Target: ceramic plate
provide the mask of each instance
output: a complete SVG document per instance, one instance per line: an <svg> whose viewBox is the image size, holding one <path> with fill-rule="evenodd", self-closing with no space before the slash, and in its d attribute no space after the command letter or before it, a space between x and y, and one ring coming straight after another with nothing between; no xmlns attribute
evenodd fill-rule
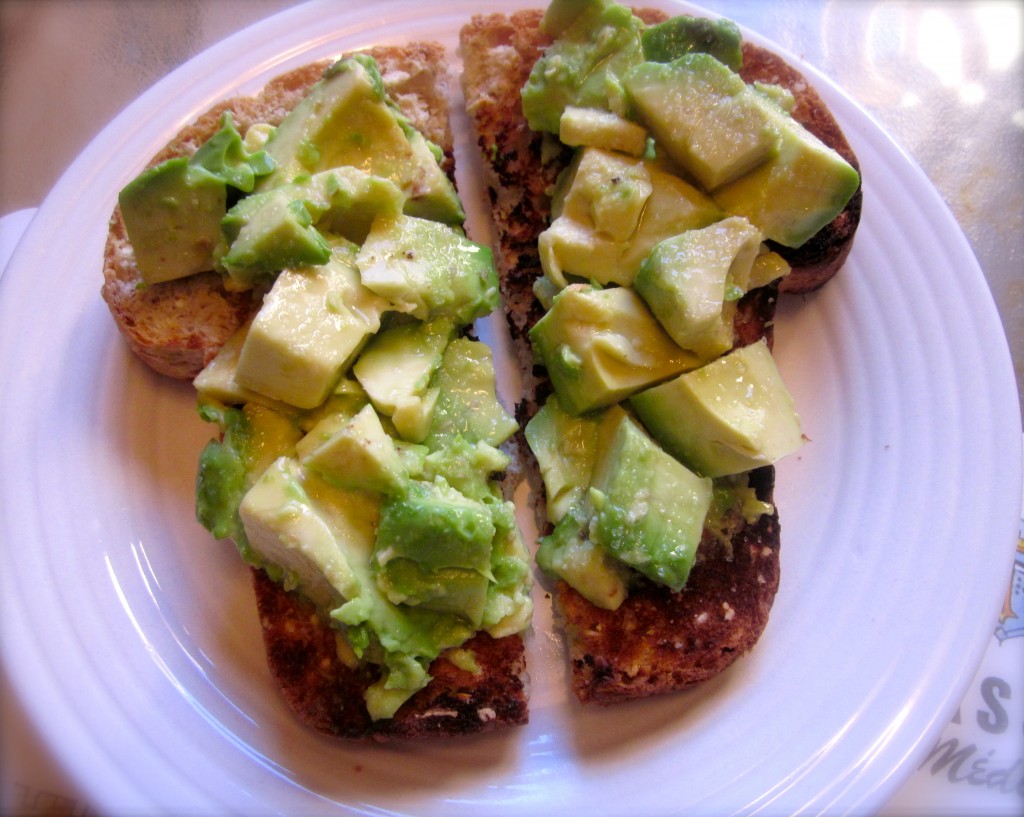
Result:
<svg viewBox="0 0 1024 817"><path fill-rule="evenodd" d="M778 468L778 498L783 528L783 580L767 632L756 650L716 680L692 692L608 709L583 709L570 698L560 640L551 632L549 604L538 586L536 621L527 647L533 688L530 724L523 729L436 745L354 746L313 735L291 717L267 674L247 573L231 547L214 541L194 522L192 496L196 457L212 431L196 417L191 386L162 380L128 354L98 294L105 224L118 191L180 126L223 96L254 91L273 75L316 58L381 42L438 38L454 50L458 28L473 11L510 3L353 3L298 7L236 35L177 70L130 106L83 153L41 206L0 285L0 412L3 659L14 686L46 741L102 813L337 813L442 815L641 814L849 812L877 808L929 749L974 674L997 614L1015 541L1020 479L1020 432L1009 354L992 300L960 229L923 175L858 106L811 68L806 69L842 123L864 167L865 217L846 270L819 294L783 303L778 320L777 353L811 441ZM461 189L471 205L471 233L487 237L465 124L459 122Z"/></svg>

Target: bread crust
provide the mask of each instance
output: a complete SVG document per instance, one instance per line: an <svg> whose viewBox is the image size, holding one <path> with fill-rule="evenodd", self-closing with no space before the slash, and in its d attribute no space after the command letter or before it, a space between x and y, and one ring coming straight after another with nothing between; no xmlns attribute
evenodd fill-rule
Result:
<svg viewBox="0 0 1024 817"><path fill-rule="evenodd" d="M564 632L574 692L579 701L606 704L680 690L721 673L758 641L767 623L780 577L780 526L776 512L752 522L736 521L728 547L719 547L707 530L686 588L679 593L642 579L617 611L598 609L560 580L552 593L555 616ZM552 388L545 373L534 361L527 332L544 313L532 293L532 284L542 273L536 239L550 222L550 189L572 154L568 149L554 150L542 135L530 131L522 113L520 91L533 66L551 40L539 30L543 11L535 9L508 14L477 15L461 30L460 43L464 64L462 83L468 111L484 163L497 241L495 252L512 342L526 388L516 414L523 425L533 416ZM849 159L857 160L830 113L800 74L763 48L745 43L745 79L785 84L797 100L794 116ZM794 269L783 286L788 291L805 292L822 285L837 272L850 248L860 212L860 190L855 201L822 234L819 245L799 254L783 248ZM738 346L773 337L772 328L778 289L772 285L748 294L738 303L733 342ZM775 469L767 467L750 475L760 499L772 502ZM534 460L523 469L530 475L538 519L544 519L542 483ZM640 9L634 12L649 24L667 19L661 11Z"/></svg>

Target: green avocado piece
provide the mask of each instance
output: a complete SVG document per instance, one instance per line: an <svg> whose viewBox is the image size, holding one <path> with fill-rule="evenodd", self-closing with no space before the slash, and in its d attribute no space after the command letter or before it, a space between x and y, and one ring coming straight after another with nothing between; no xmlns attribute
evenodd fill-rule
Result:
<svg viewBox="0 0 1024 817"><path fill-rule="evenodd" d="M683 348L693 351L702 361L709 361L729 350L733 344L733 325L737 300L745 294L750 282L751 270L761 247L762 235L745 218L731 217L704 228L685 232L656 245L635 276L634 287L675 342Z"/></svg>
<svg viewBox="0 0 1024 817"><path fill-rule="evenodd" d="M574 283L556 296L551 308L530 331L529 335L536 354L547 370L562 407L571 414L578 415L616 403L632 394L696 366L697 358L674 343L640 297L629 287L615 287L602 290Z"/></svg>
<svg viewBox="0 0 1024 817"><path fill-rule="evenodd" d="M190 160L193 165L201 167L230 186L244 193L253 192L257 179L271 173L275 166L274 160L263 150L250 152L235 126L230 111L222 113L221 128L195 151Z"/></svg>
<svg viewBox="0 0 1024 817"><path fill-rule="evenodd" d="M770 464L800 448L803 443L801 426L790 394L783 381L766 342L762 341L743 347L701 367L632 397L630 403L642 423L667 451L701 475L715 477L739 473Z"/></svg>
<svg viewBox="0 0 1024 817"><path fill-rule="evenodd" d="M434 374L441 365L443 351L454 334L454 325L450 318L444 317L425 322L415 321L398 324L383 330L372 338L353 365L352 372L365 390L377 411L391 418L399 435L410 442L422 442L429 429L429 421L437 393L430 394L430 384Z"/></svg>
<svg viewBox="0 0 1024 817"><path fill-rule="evenodd" d="M333 415L320 421L297 446L301 465L316 473L333 486L345 489L359 489L386 493L397 490L403 485L407 477L405 467L391 437L387 435L373 406L367 405L352 417Z"/></svg>
<svg viewBox="0 0 1024 817"><path fill-rule="evenodd" d="M712 499L712 481L695 474L657 445L625 411L616 411L606 416L589 498L595 510L590 529L590 537L621 562L677 593L685 585L694 561Z"/></svg>
<svg viewBox="0 0 1024 817"><path fill-rule="evenodd" d="M462 337L451 341L444 351L441 364L432 383L438 394L433 410L429 432L423 442L433 451L449 447L460 437L472 444L483 442L496 448L519 429L515 419L502 405L496 395L496 379L491 350L485 343Z"/></svg>
<svg viewBox="0 0 1024 817"><path fill-rule="evenodd" d="M492 311L499 303L498 282L491 251L488 247L471 241L454 228L434 221L402 215L397 217L380 217L376 219L355 260L364 285L392 303L395 309L423 320L446 316L459 324L466 324Z"/></svg>
<svg viewBox="0 0 1024 817"><path fill-rule="evenodd" d="M631 69L623 78L632 109L668 154L708 192L742 176L771 158L777 152L779 139L775 118L768 114L762 96L747 86L740 76L709 54L691 52L669 63L645 62Z"/></svg>
<svg viewBox="0 0 1024 817"><path fill-rule="evenodd" d="M382 504L374 551L374 563L381 569L394 558L410 558L426 570L434 571L444 568L465 568L485 574L489 573L492 540L496 531L490 510L485 504L467 497L440 479L431 482L409 480L402 491L387 495Z"/></svg>
<svg viewBox="0 0 1024 817"><path fill-rule="evenodd" d="M581 500L589 486L596 454L596 443L602 415L598 412L581 416L574 416L563 409L556 395L551 395L525 427L525 437L532 453L536 457L545 488L547 519L555 524L569 511L570 507Z"/></svg>
<svg viewBox="0 0 1024 817"><path fill-rule="evenodd" d="M610 2L589 2L560 3L546 13L545 24L549 32L558 36L535 64L521 92L523 112L531 129L558 134L561 116L567 106L609 110L621 114L625 111L620 76L643 59L640 37L642 22L626 7Z"/></svg>
<svg viewBox="0 0 1024 817"><path fill-rule="evenodd" d="M753 91L752 95L771 122L779 137L778 147L765 163L733 181L714 190L712 196L718 205L731 214L743 216L760 229L766 238L788 247L799 247L835 218L845 207L860 185L860 174L839 153L824 144L766 95Z"/></svg>
<svg viewBox="0 0 1024 817"><path fill-rule="evenodd" d="M461 224L465 215L453 185L444 172L430 143L415 131L388 100L379 68L371 57L358 54L334 63L307 95L284 119L266 143L265 150L276 163L276 170L259 181L256 189L260 191L299 181L322 171L345 166L357 167L372 175L391 180L407 196L406 211L417 216L436 218L452 224Z"/></svg>
<svg viewBox="0 0 1024 817"><path fill-rule="evenodd" d="M686 230L705 226L720 219L723 213L712 199L692 185L661 169L652 162L589 146L579 152L561 180L553 205L554 222L539 235L538 246L545 277L564 288L570 275L604 284L630 285L643 260L656 243Z"/></svg>
<svg viewBox="0 0 1024 817"><path fill-rule="evenodd" d="M146 284L155 284L214 269L214 250L220 240L220 222L226 210L226 188L223 181L201 168L192 165L187 157L180 157L163 162L145 171L120 191L119 205L139 273Z"/></svg>
<svg viewBox="0 0 1024 817"><path fill-rule="evenodd" d="M489 581L488 576L475 570L451 567L432 570L425 569L415 560L407 558L392 558L377 572L376 577L379 588L392 603L408 605L461 616L474 628L480 628L486 606Z"/></svg>
<svg viewBox="0 0 1024 817"><path fill-rule="evenodd" d="M681 15L644 29L641 38L645 59L654 62L668 63L685 54L696 52L706 53L711 55L734 71L739 71L742 66L742 37L738 26L730 20L724 19L713 20L706 18Z"/></svg>
<svg viewBox="0 0 1024 817"><path fill-rule="evenodd" d="M279 274L253 321L241 349L234 377L239 385L300 408L311 409L323 402L369 338L380 326L380 317L387 309L387 303L361 285L353 260L353 247L342 240L334 246L329 263L315 266L286 269Z"/></svg>
<svg viewBox="0 0 1024 817"><path fill-rule="evenodd" d="M242 198L222 219L221 226L228 250L219 257L218 264L240 288L246 288L262 281L272 280L275 273L290 267L325 264L331 258L331 248L328 242L313 225L315 205L308 197L297 198L295 189L289 186Z"/></svg>
<svg viewBox="0 0 1024 817"><path fill-rule="evenodd" d="M544 571L565 581L586 599L599 608L615 611L627 597L630 578L629 569L589 537L590 517L577 512L573 509L563 515L551 533L541 538L536 555L537 565Z"/></svg>

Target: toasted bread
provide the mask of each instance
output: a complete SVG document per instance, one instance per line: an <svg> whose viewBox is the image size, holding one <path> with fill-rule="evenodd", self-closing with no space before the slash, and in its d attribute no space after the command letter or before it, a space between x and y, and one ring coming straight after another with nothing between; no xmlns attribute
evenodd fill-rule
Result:
<svg viewBox="0 0 1024 817"><path fill-rule="evenodd" d="M143 287L119 209L115 207L105 248L102 294L127 344L146 363L161 374L191 381L227 340L259 308L263 292L230 292L224 289L221 276L212 272ZM452 176L454 172L454 147L449 121L449 79L443 47L432 42L376 48L367 51L378 61L388 92L411 122L444 152L443 168ZM235 97L213 107L179 132L146 166L152 166L175 156L190 155L218 129L222 113L229 110L242 134L255 122L277 125L322 75L330 61L321 61L298 68L272 80L254 97Z"/></svg>
<svg viewBox="0 0 1024 817"><path fill-rule="evenodd" d="M270 580L262 570L250 570L270 672L298 719L315 730L344 738L381 740L466 735L524 723L528 719L524 643L521 634L495 639L482 632L463 646L471 652L479 671L462 670L442 655L431 664L431 682L403 705L392 719L371 720L362 695L376 679L371 669L350 667L340 659L335 631L309 601ZM120 214L115 208L106 245L102 293L121 332L132 350L155 371L179 379L193 379L225 342L260 306L263 292L242 293L225 291L221 276L213 271L143 288ZM438 43L420 43L372 49L367 52L377 60L389 94L410 121L443 151L442 167L454 182L454 147L449 121L449 76L445 49ZM191 153L218 129L222 112L230 109L240 133L256 122L279 123L322 75L330 61L322 61L298 68L269 82L257 96L233 98L215 106L179 133L148 165Z"/></svg>
<svg viewBox="0 0 1024 817"><path fill-rule="evenodd" d="M643 579L617 611L599 610L561 580L553 588L555 615L564 631L575 696L582 702L610 703L683 689L720 673L755 644L765 628L779 583L780 526L776 512L751 523L737 518L730 529L731 541L725 546L706 531L688 584L679 594ZM460 43L464 65L462 83L470 119L483 160L496 236L495 252L512 342L527 387L516 413L523 425L532 417L551 388L543 369L535 366L527 332L544 313L532 292L533 282L542 274L536 240L550 221L550 190L571 155L570 150L554 151L541 135L530 131L522 113L520 92L533 66L551 40L540 29L541 9L476 16L461 30ZM744 79L782 84L796 97L794 116L855 165L856 160L840 129L816 93L797 72L761 47L744 43ZM860 213L860 190L854 202L807 247L797 252L776 248L794 267L782 288L804 293L821 285L837 272L850 249ZM740 303L734 326L734 344L743 346L764 337L771 343L777 288L772 286L750 292ZM775 471L770 465L750 474L759 499L771 503ZM543 521L543 487L535 469L531 476L538 519ZM640 10L635 13L650 24L666 19L661 11Z"/></svg>

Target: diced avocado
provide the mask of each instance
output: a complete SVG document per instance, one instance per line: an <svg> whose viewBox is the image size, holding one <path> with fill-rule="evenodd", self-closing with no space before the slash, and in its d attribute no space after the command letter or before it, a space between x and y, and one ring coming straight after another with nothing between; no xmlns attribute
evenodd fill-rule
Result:
<svg viewBox="0 0 1024 817"><path fill-rule="evenodd" d="M698 230L688 231L659 243L637 273L633 286L677 345L694 352L703 361L709 361L729 350L733 344L733 323L737 301L748 289L752 267L761 247L762 235L743 218L732 217Z"/></svg>
<svg viewBox="0 0 1024 817"><path fill-rule="evenodd" d="M833 149L828 147L768 98L752 91L780 136L777 151L767 162L732 182L716 189L712 196L720 206L731 214L744 216L762 231L765 237L788 247L799 247L841 213L860 185L860 174Z"/></svg>
<svg viewBox="0 0 1024 817"><path fill-rule="evenodd" d="M190 159L191 164L201 167L230 186L244 193L253 192L257 179L272 172L275 165L274 161L264 150L250 151L235 127L231 111L225 111L222 115L220 129L209 139L199 147Z"/></svg>
<svg viewBox="0 0 1024 817"><path fill-rule="evenodd" d="M377 216L394 217L402 213L406 195L390 180L372 175L354 167L341 167L313 175L308 186L317 192L320 213L315 222L320 231L345 238L360 245L364 242L374 220Z"/></svg>
<svg viewBox="0 0 1024 817"><path fill-rule="evenodd" d="M353 365L352 370L379 412L390 417L402 439L420 443L426 435L436 393L429 394L431 378L441 364L443 351L454 334L454 323L448 318L439 318L431 321L402 323L384 330L373 337Z"/></svg>
<svg viewBox="0 0 1024 817"><path fill-rule="evenodd" d="M293 459L282 457L274 462L259 478L246 494L240 505L240 513L250 545L265 561L277 565L284 571L285 585L288 589L298 588L315 603L328 608L336 606L344 599L358 595L359 580L328 523L318 511L304 488L298 463ZM364 538L372 535L372 510L370 510L361 532ZM363 499L364 503L372 509L372 499ZM347 502L343 508L355 507Z"/></svg>
<svg viewBox="0 0 1024 817"><path fill-rule="evenodd" d="M374 60L366 55L356 55L333 64L302 101L287 115L267 142L265 149L277 164L275 171L261 180L256 189L265 190L304 179L321 171L351 165L395 183L407 197L407 212L439 218L449 223L460 224L466 217L453 187L426 140L407 125L387 99L382 78Z"/></svg>
<svg viewBox="0 0 1024 817"><path fill-rule="evenodd" d="M734 71L739 71L742 66L742 37L738 26L732 21L725 19L714 20L686 15L680 15L647 28L643 32L641 38L645 59L654 62L668 63L685 54L699 52L710 54Z"/></svg>
<svg viewBox="0 0 1024 817"><path fill-rule="evenodd" d="M553 306L529 332L535 352L547 369L562 407L571 414L578 415L618 402L633 393L694 367L697 359L674 343L638 295L631 288L617 287L601 290L585 285L570 285L555 298Z"/></svg>
<svg viewBox="0 0 1024 817"><path fill-rule="evenodd" d="M214 401L228 405L240 405L248 403L259 403L284 413L294 412L294 407L247 388L238 383L236 376L237 364L252 321L248 321L224 343L215 356L200 372L193 381L200 402Z"/></svg>
<svg viewBox="0 0 1024 817"><path fill-rule="evenodd" d="M227 249L217 260L218 265L227 272L238 288L247 288L262 280L272 279L274 274L284 268L325 264L331 258L331 246L313 225L314 217L319 215L318 207L307 193L298 191L291 185L242 198L222 219L221 226Z"/></svg>
<svg viewBox="0 0 1024 817"><path fill-rule="evenodd" d="M540 234L538 244L541 263L547 278L561 288L568 283L567 274L603 284L631 285L639 266L656 243L686 230L705 226L722 218L722 211L709 197L686 182L660 169L650 162L595 148L586 148L579 153L562 182L554 211L556 217L548 229Z"/></svg>
<svg viewBox="0 0 1024 817"><path fill-rule="evenodd" d="M301 408L313 408L325 400L341 374L353 360L369 336L379 328L381 315L388 305L361 285L354 265L350 245L340 244L334 247L329 264L285 270L278 277L253 321L241 351L235 376L240 385Z"/></svg>
<svg viewBox="0 0 1024 817"><path fill-rule="evenodd" d="M734 351L693 371L632 397L630 403L643 424L665 449L701 475L715 477L738 473L773 463L782 457L795 451L803 444L802 430L791 396L782 379L766 342L762 340Z"/></svg>
<svg viewBox="0 0 1024 817"><path fill-rule="evenodd" d="M589 539L590 518L570 511L563 516L550 534L541 538L536 555L537 564L542 570L563 580L594 605L603 609L616 610L628 596L629 571L623 563L612 557L608 550Z"/></svg>
<svg viewBox="0 0 1024 817"><path fill-rule="evenodd" d="M498 283L490 249L471 241L451 227L435 222L403 215L396 218L376 218L356 261L364 285L392 303L396 309L422 320L445 316L460 324L469 323L495 309L499 302Z"/></svg>
<svg viewBox="0 0 1024 817"><path fill-rule="evenodd" d="M226 210L226 188L222 181L201 168L191 165L187 156L169 160L145 171L120 191L119 204L140 276L146 284L154 284L214 269L213 251L220 239L220 222Z"/></svg>
<svg viewBox="0 0 1024 817"><path fill-rule="evenodd" d="M627 413L619 411L607 414L589 498L596 511L590 527L590 537L617 559L677 593L685 585L694 561L712 499L712 481L695 474L659 447Z"/></svg>
<svg viewBox="0 0 1024 817"><path fill-rule="evenodd" d="M486 604L489 581L487 575L474 570L453 567L426 570L416 561L406 558L393 558L377 572L376 579L381 590L392 603L409 605L462 616L474 628L480 628Z"/></svg>
<svg viewBox="0 0 1024 817"><path fill-rule="evenodd" d="M767 161L777 152L779 138L774 119L768 115L759 95L747 86L739 76L715 58L703 53L691 53L668 63L645 62L630 70L622 79L633 109L668 154L707 190L711 191L738 178Z"/></svg>
<svg viewBox="0 0 1024 817"><path fill-rule="evenodd" d="M336 428L330 417L324 419L308 433L310 450L304 454L305 446L299 447L301 465L316 473L333 486L346 489L360 489L385 493L397 490L404 482L407 476L401 459L391 438L386 433L374 408L368 405L351 418L345 418Z"/></svg>
<svg viewBox="0 0 1024 817"><path fill-rule="evenodd" d="M438 398L433 410L429 432L424 441L432 450L447 447L459 436L471 443L484 442L496 448L518 430L518 423L502 406L496 395L496 380L491 350L486 344L466 338L455 338L445 349L441 364L431 385L438 390Z"/></svg>
<svg viewBox="0 0 1024 817"><path fill-rule="evenodd" d="M789 263L779 254L769 249L763 244L751 267L748 289L752 290L767 285L788 275L792 271Z"/></svg>
<svg viewBox="0 0 1024 817"><path fill-rule="evenodd" d="M511 501L491 503L492 518L496 528L496 532L492 546L490 573L493 579L488 588L488 596L481 625L494 639L524 631L529 626L533 607L531 596L532 579L530 555L516 521L515 506Z"/></svg>
<svg viewBox="0 0 1024 817"><path fill-rule="evenodd" d="M216 422L220 428L220 439L210 441L201 453L196 480L196 519L217 538L233 540L245 561L251 564L260 564L260 559L250 550L238 512L239 504L254 480L279 456L291 456L301 435L291 417L259 404L248 404L240 408L230 408L200 402L200 414L207 422Z"/></svg>
<svg viewBox="0 0 1024 817"><path fill-rule="evenodd" d="M625 153L638 157L643 154L647 146L647 132L645 128L625 118L607 110L567 106L561 116L559 128L559 140L564 144L571 146L591 146Z"/></svg>
<svg viewBox="0 0 1024 817"><path fill-rule="evenodd" d="M610 0L552 0L545 10L541 20L540 27L543 32L553 38L560 37L583 13L597 13L604 9L610 4Z"/></svg>
<svg viewBox="0 0 1024 817"><path fill-rule="evenodd" d="M531 130L558 133L562 114L567 106L604 109L621 114L625 112L620 76L643 59L640 38L642 23L628 8L611 2L562 3L547 12L545 25L558 36L535 64L521 93L523 111Z"/></svg>
<svg viewBox="0 0 1024 817"><path fill-rule="evenodd" d="M511 461L508 455L497 448L483 441L471 442L458 435L447 446L428 453L423 462L423 473L425 480L441 477L451 486L467 497L484 502L497 498L500 489L491 477L507 469Z"/></svg>
<svg viewBox="0 0 1024 817"><path fill-rule="evenodd" d="M598 413L580 416L571 415L562 408L556 395L551 395L525 427L525 436L530 449L536 457L545 488L547 519L557 523L585 494L589 486L593 468L600 417Z"/></svg>
<svg viewBox="0 0 1024 817"><path fill-rule="evenodd" d="M374 553L375 564L380 568L396 557L411 559L427 570L447 568L462 568L489 573L491 544L495 531L491 513L485 504L465 496L440 479L430 482L410 480L401 492L388 495L383 500Z"/></svg>

